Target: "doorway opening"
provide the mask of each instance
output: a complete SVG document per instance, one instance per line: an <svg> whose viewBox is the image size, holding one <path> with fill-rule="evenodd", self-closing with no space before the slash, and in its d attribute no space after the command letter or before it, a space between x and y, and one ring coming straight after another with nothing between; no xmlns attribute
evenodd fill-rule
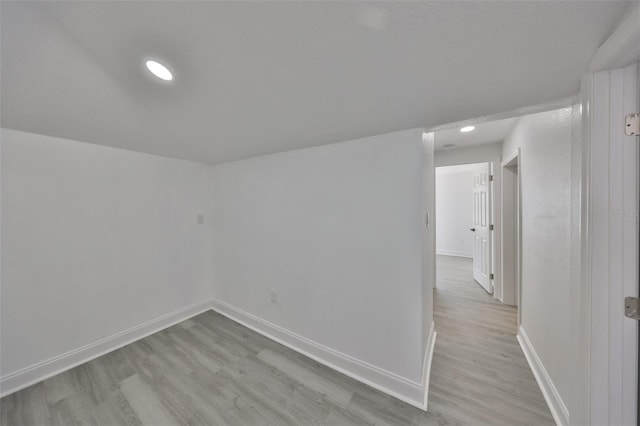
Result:
<svg viewBox="0 0 640 426"><path fill-rule="evenodd" d="M431 378L430 391L433 397L440 390L447 390L453 381L460 380L477 385L457 388L465 405L474 400L476 412L495 406L492 423L512 423L514 419L506 420L504 414L518 412L518 420L528 415L530 424L554 425L554 419L533 370L518 338L520 294L515 280L520 274L520 250L513 251L518 242L521 227L520 208L520 135L513 132L522 128L519 116L491 121L478 120L473 123L466 122L433 132L435 172L435 214L436 278L433 301L433 318L439 336L432 362L437 369ZM504 369L508 364L522 366L516 370ZM483 392L488 388L500 390L496 394ZM511 254L512 258L502 259L505 252ZM521 404L523 399L527 401L526 410ZM508 207L503 196L512 204ZM509 273L503 277L505 267Z"/></svg>
<svg viewBox="0 0 640 426"><path fill-rule="evenodd" d="M492 265L493 249L492 229L493 231L491 163L486 162L440 167L436 168L436 241L436 253L440 256L451 256L459 259L448 259L448 263L458 263L461 272L467 269L473 280L489 294L494 294Z"/></svg>

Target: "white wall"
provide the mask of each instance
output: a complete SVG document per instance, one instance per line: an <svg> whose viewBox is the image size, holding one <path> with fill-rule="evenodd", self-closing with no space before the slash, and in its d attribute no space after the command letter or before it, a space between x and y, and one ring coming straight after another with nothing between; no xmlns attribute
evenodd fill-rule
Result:
<svg viewBox="0 0 640 426"><path fill-rule="evenodd" d="M1 357L0 370L3 379L21 370L173 312L210 299L212 275L211 206L209 166L201 164L46 136L1 129L2 218ZM205 222L200 226L195 219L198 214L204 214Z"/></svg>
<svg viewBox="0 0 640 426"><path fill-rule="evenodd" d="M473 225L473 178L480 168L488 169L488 163L439 167L436 170L436 213L437 217L436 248L438 254L466 257L473 257L473 233L469 230Z"/></svg>
<svg viewBox="0 0 640 426"><path fill-rule="evenodd" d="M522 217L522 278L521 335L523 330L555 389L547 388L547 393L552 394L555 390L562 401L552 401L552 407L562 415L564 401L568 401L572 390L571 326L570 322L571 286L571 177L572 107L521 117L510 135L504 142L503 158L510 157L520 146L521 152L519 168L521 183Z"/></svg>
<svg viewBox="0 0 640 426"><path fill-rule="evenodd" d="M434 208L433 173L433 143L425 142L419 129L213 166L4 129L1 135L2 228L1 297L1 390L3 394L124 344L197 310L207 309L214 293L214 307L234 315L239 313L278 337L295 337L294 346L330 365L417 406L424 405L426 363L433 345L432 293L435 270L426 260L434 249L433 228L425 228L425 212ZM278 290L278 304L270 303L270 289ZM205 224L196 224L199 214L204 215Z"/></svg>
<svg viewBox="0 0 640 426"><path fill-rule="evenodd" d="M256 327L267 327L267 322L310 342L340 353L404 381L420 384L426 334L423 325L422 275L423 183L424 152L421 130L416 129L314 148L287 152L213 166L214 202L214 298L237 315L257 317ZM278 303L270 303L270 289L278 290Z"/></svg>

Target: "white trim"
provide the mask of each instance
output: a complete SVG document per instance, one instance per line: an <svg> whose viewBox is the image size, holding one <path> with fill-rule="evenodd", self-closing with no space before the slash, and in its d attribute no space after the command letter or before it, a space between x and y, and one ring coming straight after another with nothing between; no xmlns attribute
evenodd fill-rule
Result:
<svg viewBox="0 0 640 426"><path fill-rule="evenodd" d="M0 398L24 388L96 358L176 324L210 309L210 301L194 304L177 310L94 342L6 375L0 378Z"/></svg>
<svg viewBox="0 0 640 426"><path fill-rule="evenodd" d="M430 329L423 361L421 383L416 382L329 348L218 300L214 300L188 306L76 349L25 368L0 378L1 398L94 359L207 311L213 310L260 334L337 371L422 410L426 410L428 397L428 388L436 336L433 321Z"/></svg>
<svg viewBox="0 0 640 426"><path fill-rule="evenodd" d="M451 256L458 257L469 258L473 258L473 254L471 253L465 252L461 252L437 249L436 252L437 255Z"/></svg>
<svg viewBox="0 0 640 426"><path fill-rule="evenodd" d="M430 378L431 369L436 338L437 336L437 332L435 332L435 323L432 321L429 333L424 357L423 366L422 383L424 387L424 410L427 411L428 407L428 398Z"/></svg>
<svg viewBox="0 0 640 426"><path fill-rule="evenodd" d="M580 183L580 188L573 192L572 201L574 212L572 222L572 234L577 241L572 244L572 260L571 299L578 303L571 311L572 329L573 357L574 363L572 375L574 379L573 417L576 424L591 424L591 348L590 344L592 331L591 318L592 281L591 272L591 205L592 201L591 190L591 162L592 128L593 113L591 109L592 100L593 73L583 75L581 82L579 105L575 112L572 140L572 181Z"/></svg>
<svg viewBox="0 0 640 426"><path fill-rule="evenodd" d="M500 166L501 160L501 156L497 156L494 160L489 162L493 179L491 190L491 211L492 223L494 227L493 231L490 231L491 239L491 272L494 276L492 283L491 281L492 290L492 294L495 299L502 301L502 259L500 255L502 251L502 211L501 207L502 203L502 171ZM501 290L496 292L496 288Z"/></svg>
<svg viewBox="0 0 640 426"><path fill-rule="evenodd" d="M636 5L629 9L623 21L602 45L596 51L590 62L588 70L592 73L609 69L620 68L640 60L640 5Z"/></svg>
<svg viewBox="0 0 640 426"><path fill-rule="evenodd" d="M501 266L501 276L500 301L505 304L518 306L517 324L520 325L521 314L520 285L521 255L522 251L520 229L521 217L520 174L519 170L521 162L521 149L517 148L515 152L507 157L501 164L502 186L502 201L501 206L502 218L501 250L500 254ZM514 165L518 170L513 169Z"/></svg>
<svg viewBox="0 0 640 426"><path fill-rule="evenodd" d="M420 409L426 410L425 399L425 385L403 377L325 346L251 314L220 300L212 300L212 306L213 310L246 327L262 335L337 371Z"/></svg>
<svg viewBox="0 0 640 426"><path fill-rule="evenodd" d="M519 343L548 406L557 425L562 426L569 425L569 412L566 406L544 366L536 352L523 327L519 326L517 337Z"/></svg>
<svg viewBox="0 0 640 426"><path fill-rule="evenodd" d="M501 163L501 167L507 167L513 165L512 162L516 163L514 161L519 158L520 154L520 148L518 147L515 151L504 159Z"/></svg>

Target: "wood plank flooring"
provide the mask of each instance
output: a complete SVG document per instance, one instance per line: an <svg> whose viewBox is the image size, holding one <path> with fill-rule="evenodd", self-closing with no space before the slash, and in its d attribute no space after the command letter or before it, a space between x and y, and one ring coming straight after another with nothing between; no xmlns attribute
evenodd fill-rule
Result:
<svg viewBox="0 0 640 426"><path fill-rule="evenodd" d="M554 424L515 339L515 310L496 303L478 286L471 281L467 266L453 258L440 258L439 262L438 287L435 292L435 317L438 334L432 370L429 411L425 413L319 364L213 312L205 313L6 397L0 400L0 425L153 425L403 425Z"/></svg>
<svg viewBox="0 0 640 426"><path fill-rule="evenodd" d="M472 259L448 256L437 256L437 285L434 291L434 321L438 332L431 372L429 403L428 411L444 419L449 423L499 425L555 425L554 421L519 345L516 338L517 311L515 307L501 304L472 279Z"/></svg>

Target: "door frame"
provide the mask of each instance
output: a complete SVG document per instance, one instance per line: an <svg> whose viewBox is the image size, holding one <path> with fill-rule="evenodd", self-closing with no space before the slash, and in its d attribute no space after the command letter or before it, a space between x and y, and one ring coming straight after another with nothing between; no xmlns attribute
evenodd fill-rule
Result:
<svg viewBox="0 0 640 426"><path fill-rule="evenodd" d="M637 424L638 322L624 317L624 296L638 296L638 184L638 137L624 136L624 115L638 109L638 63L623 68L608 69L593 73L588 79L590 94L588 100L591 111L589 156L587 174L589 178L586 232L588 236L584 253L585 278L589 283L590 308L587 313L589 329L589 417L592 424Z"/></svg>
<svg viewBox="0 0 640 426"><path fill-rule="evenodd" d="M621 68L640 61L640 5L636 4L628 10L622 23L596 52L582 80L579 103L581 125L575 130L578 135L573 142L575 165L580 172L576 177L582 183L580 191L575 196L582 214L572 227L581 237L578 263L572 260L572 268L577 268L577 283L573 284L572 299L580 302L577 310L572 310L572 322L579 324L579 332L575 337L575 401L576 410L571 416L571 424L637 424L638 333L628 329L638 327L637 322L633 325L622 315L624 296L632 296L630 286L635 286L635 296L638 290L638 220L613 221L605 213L610 209L638 208L638 141L624 140L622 116L629 107L624 105L624 91L628 77ZM636 190L622 190L622 183L636 180ZM624 257L624 263L620 267L620 257ZM636 85L639 72L636 64ZM635 95L640 97L636 86Z"/></svg>
<svg viewBox="0 0 640 426"><path fill-rule="evenodd" d="M501 156L478 156L474 154L454 161L438 162L437 160L434 168L461 165L488 163L489 167L489 173L493 176L493 180L489 182L490 188L490 218L491 222L494 226L494 230L489 232L490 241L491 271L494 275L494 279L489 281L493 290L492 297L501 301L502 282L501 267L501 231L502 227L501 214L501 205L502 201L501 192L501 170L499 166L501 162ZM434 138L437 137L437 131L428 130L434 134ZM449 127L439 126L441 131Z"/></svg>
<svg viewBox="0 0 640 426"><path fill-rule="evenodd" d="M592 163L593 147L603 143L609 143L611 135L607 131L596 135L593 130L609 120L609 113L604 114L593 98L594 75L598 72L616 69L640 60L640 4L634 4L627 12L623 21L608 39L597 50L582 78L579 95L552 102L473 119L431 127L426 130L432 132L494 120L519 116L571 106L572 113L571 174L572 187L571 202L571 255L570 260L571 280L570 297L573 302L569 308L572 352L568 354L573 361L572 370L566 373L571 377L568 404L570 411L569 423L573 425L583 425L599 423L604 409L608 418L614 413L619 419L622 409L620 405L611 406L608 391L612 373L608 370L609 360L609 351L613 349L608 332L600 333L597 326L608 322L609 318L599 318L593 314L609 308L609 301L593 294L595 289L609 293L615 285L606 276L603 282L593 271L602 267L609 254L603 257L595 256L593 252L602 242L601 237L595 238L599 230L608 234L608 229L593 219L597 212L593 209L594 196L602 197L594 189L609 188L608 173L612 167L608 162ZM602 170L593 170L592 164L600 165ZM594 353L593 348L605 350ZM467 163L482 161L475 159ZM618 305L623 306L623 298ZM639 407L635 399L636 411ZM608 420L602 424L610 424Z"/></svg>
<svg viewBox="0 0 640 426"><path fill-rule="evenodd" d="M521 160L521 150L518 146L516 151L508 157L501 163L502 169L502 250L501 254L502 260L502 303L517 306L517 324L519 328L521 321L521 270L522 266L521 207L521 187L520 174Z"/></svg>

